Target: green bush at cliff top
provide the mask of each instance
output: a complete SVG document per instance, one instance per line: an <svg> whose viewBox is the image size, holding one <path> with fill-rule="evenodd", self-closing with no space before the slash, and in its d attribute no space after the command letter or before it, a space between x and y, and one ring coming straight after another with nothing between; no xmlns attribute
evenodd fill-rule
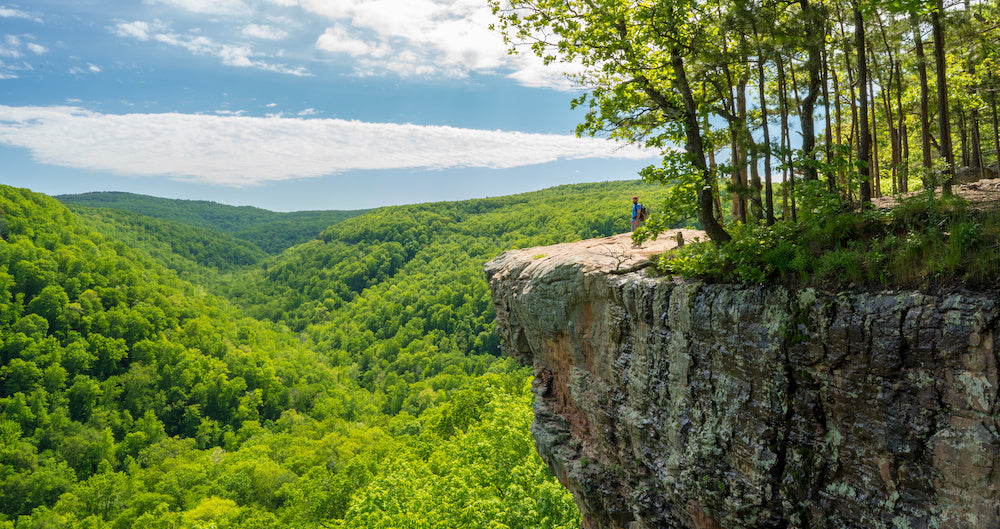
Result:
<svg viewBox="0 0 1000 529"><path fill-rule="evenodd" d="M993 210L975 210L959 197L937 198L927 192L903 200L892 209L846 210L834 202L803 209L797 222L779 222L772 226L761 224L739 224L729 227L734 239L721 247L709 242L695 243L662 255L658 268L663 273L718 282L764 283L775 282L798 286L812 286L828 288L987 288L1000 280L1000 212Z"/></svg>

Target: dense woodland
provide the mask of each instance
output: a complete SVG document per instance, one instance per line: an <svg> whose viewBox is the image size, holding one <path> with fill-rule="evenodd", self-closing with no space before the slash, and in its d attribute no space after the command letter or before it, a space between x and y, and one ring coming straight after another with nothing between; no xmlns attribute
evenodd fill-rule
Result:
<svg viewBox="0 0 1000 529"><path fill-rule="evenodd" d="M530 371L501 356L482 264L504 250L625 232L631 194L656 207L647 233L695 216L719 246L753 226L828 224L826 213L906 190L942 188L947 195L963 166L982 177L997 160L1000 8L996 2L763 0L640 2L617 0L492 0L511 46L582 67L576 78L586 90L574 102L588 112L578 131L665 147L664 162L644 170L643 179L668 186L627 182L569 186L511 197L384 208L371 211L285 213L107 193L62 198L71 206L26 190L0 186L0 528L178 528L579 527L579 518L571 499L539 460L530 438ZM907 244L914 261L935 250L945 260L980 245L981 218L936 221L937 206L921 207L920 223L929 226L923 247L900 234L874 252L884 256ZM824 261L778 244L769 267L744 266L739 279L756 281L790 273L823 273ZM856 232L843 228L834 248L819 247L844 263L835 270L885 270L868 254L855 254ZM752 235L754 251L783 232L801 234L788 227ZM996 260L983 258L979 279L993 282ZM718 268L731 267L733 253L719 253ZM948 268L956 279L968 268Z"/></svg>
<svg viewBox="0 0 1000 529"><path fill-rule="evenodd" d="M513 52L535 53L548 62L568 62L583 93L574 103L588 111L577 132L620 138L666 149L663 164L647 168L643 177L666 183L674 192L665 222L654 222L653 232L679 218L695 214L712 239L722 244L732 238L724 219L730 217L741 222L796 220L799 200L805 195L806 207L832 196L852 205L865 205L882 194L937 188L949 193L955 177L964 173L974 178L988 174L982 168L996 165L1000 144L997 95L1000 88L1000 4L991 0L802 0L676 1L590 0L489 0Z"/></svg>
<svg viewBox="0 0 1000 529"><path fill-rule="evenodd" d="M140 214L145 217L169 220L227 235L251 243L268 254L276 254L290 247L315 238L315 234L331 225L351 217L364 213L368 210L338 211L302 211L286 213L274 212L250 206L231 206L205 201L167 199L121 192L92 192L80 194L55 196L64 204L86 206L90 208L104 208ZM166 237L164 241L189 240L191 237ZM216 267L225 267L226 258L208 265ZM150 223L148 219L138 218L132 221ZM174 226L151 228L154 229L179 229ZM126 230L121 234L128 236L127 232L133 230Z"/></svg>
<svg viewBox="0 0 1000 529"><path fill-rule="evenodd" d="M501 355L482 264L504 250L625 232L632 193L656 202L665 198L660 187L633 181L563 187L511 197L385 208L350 216L315 233L313 239L271 257L256 245L218 230L108 208L66 207L50 197L0 185L0 528L51 528L508 527L571 528L580 525L574 503L537 456L529 431L531 416L530 370ZM219 205L214 214L224 217L233 211Z"/></svg>

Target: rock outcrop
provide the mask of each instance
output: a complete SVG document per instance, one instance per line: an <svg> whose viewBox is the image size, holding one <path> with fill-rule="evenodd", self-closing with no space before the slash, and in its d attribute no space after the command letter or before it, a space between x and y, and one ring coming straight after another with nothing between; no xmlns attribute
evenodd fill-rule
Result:
<svg viewBox="0 0 1000 529"><path fill-rule="evenodd" d="M997 293L967 292L933 296L917 292L828 292L768 286L718 285L650 277L642 267L674 237L661 237L660 247L633 248L627 236L507 252L486 265L496 310L497 329L509 354L534 367L535 417L533 431L539 453L578 502L586 529L719 528L1000 528L1000 425L996 336L1000 308Z"/></svg>

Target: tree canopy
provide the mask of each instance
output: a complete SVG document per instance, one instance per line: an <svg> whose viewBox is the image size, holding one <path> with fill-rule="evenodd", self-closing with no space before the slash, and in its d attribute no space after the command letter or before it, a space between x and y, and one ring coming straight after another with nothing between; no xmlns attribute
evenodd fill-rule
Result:
<svg viewBox="0 0 1000 529"><path fill-rule="evenodd" d="M633 181L568 186L511 197L385 208L328 225L315 239L270 257L223 232L112 209L74 205L72 210L43 195L0 185L0 518L0 528L63 527L279 528L284 527L577 527L580 517L568 492L555 481L534 450L530 432L530 370L500 356L483 264L504 249L555 243L628 231L629 198L637 193L653 201L663 199L660 187Z"/></svg>
<svg viewBox="0 0 1000 529"><path fill-rule="evenodd" d="M817 193L862 206L880 195L942 185L946 194L962 166L981 176L1000 150L997 122L997 33L1000 29L1000 11L995 2L910 0L897 2L801 0L787 2L744 0L736 2L669 0L490 0L501 30L514 53L525 49L549 63L564 63L583 93L573 103L588 109L578 134L604 135L663 149L663 163L643 170L643 178L668 184L672 191L667 220L650 222L649 237L678 217L695 216L712 239L721 244L731 239L727 224L796 219L797 201L814 201ZM779 182L780 204L772 187ZM731 208L722 208L723 197L731 202ZM789 121L798 116L798 131ZM824 187L807 185L822 179Z"/></svg>

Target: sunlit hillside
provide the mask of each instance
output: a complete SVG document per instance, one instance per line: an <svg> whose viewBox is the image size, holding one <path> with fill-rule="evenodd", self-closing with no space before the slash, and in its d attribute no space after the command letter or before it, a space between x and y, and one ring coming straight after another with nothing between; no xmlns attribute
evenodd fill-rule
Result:
<svg viewBox="0 0 1000 529"><path fill-rule="evenodd" d="M482 264L506 248L559 242L626 231L629 197L636 192L652 197L657 187L618 182L563 187L512 197L378 209L328 226L311 240L270 258L251 244L218 231L113 210L74 206L73 212L53 199L22 189L0 187L0 489L0 527L406 527L416 520L429 527L575 527L579 524L574 503L537 457L529 431L531 416L530 371L500 356Z"/></svg>

